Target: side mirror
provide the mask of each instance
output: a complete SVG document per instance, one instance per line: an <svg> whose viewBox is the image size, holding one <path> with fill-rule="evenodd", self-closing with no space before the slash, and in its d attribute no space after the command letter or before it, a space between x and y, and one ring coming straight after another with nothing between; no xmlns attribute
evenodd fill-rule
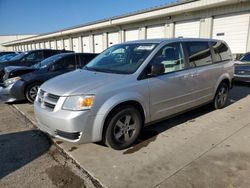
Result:
<svg viewBox="0 0 250 188"><path fill-rule="evenodd" d="M165 66L162 64L153 64L152 66L151 64L150 70L150 74L148 75L155 76L161 75L165 73Z"/></svg>

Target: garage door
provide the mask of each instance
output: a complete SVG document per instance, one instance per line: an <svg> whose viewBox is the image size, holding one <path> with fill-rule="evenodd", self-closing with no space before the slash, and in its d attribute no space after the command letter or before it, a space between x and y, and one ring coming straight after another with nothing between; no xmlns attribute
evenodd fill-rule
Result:
<svg viewBox="0 0 250 188"><path fill-rule="evenodd" d="M132 30L126 30L125 33L125 41L129 41L138 40L139 38L139 30L138 29L134 29Z"/></svg>
<svg viewBox="0 0 250 188"><path fill-rule="evenodd" d="M91 52L90 47L90 41L89 36L85 36L87 37L82 37L83 52L87 52L87 53Z"/></svg>
<svg viewBox="0 0 250 188"><path fill-rule="evenodd" d="M200 25L200 21L190 21L188 22L180 22L175 24L175 37L178 38L199 38L199 31Z"/></svg>
<svg viewBox="0 0 250 188"><path fill-rule="evenodd" d="M57 49L61 49L59 50L63 49L63 41L62 40L58 40L56 41L57 45Z"/></svg>
<svg viewBox="0 0 250 188"><path fill-rule="evenodd" d="M108 33L108 47L110 47L111 46L119 43L119 33L118 32L114 32L112 33Z"/></svg>
<svg viewBox="0 0 250 188"><path fill-rule="evenodd" d="M50 43L49 42L45 42L45 49L50 49Z"/></svg>
<svg viewBox="0 0 250 188"><path fill-rule="evenodd" d="M66 50L70 50L70 43L69 39L64 39L64 49Z"/></svg>
<svg viewBox="0 0 250 188"><path fill-rule="evenodd" d="M51 41L50 43L51 49L56 49L56 45L55 41Z"/></svg>
<svg viewBox="0 0 250 188"><path fill-rule="evenodd" d="M44 42L40 42L40 49L44 49L45 47L44 46Z"/></svg>
<svg viewBox="0 0 250 188"><path fill-rule="evenodd" d="M246 51L247 42L247 38L249 23L249 14L242 14L240 15L234 15L214 18L213 29L213 38L218 39L220 39L226 41L233 53L245 53Z"/></svg>
<svg viewBox="0 0 250 188"><path fill-rule="evenodd" d="M103 38L102 34L98 35L94 35L94 51L95 53L99 53L103 51Z"/></svg>
<svg viewBox="0 0 250 188"><path fill-rule="evenodd" d="M78 52L80 52L79 43L79 42L78 38L73 38L73 51Z"/></svg>
<svg viewBox="0 0 250 188"><path fill-rule="evenodd" d="M165 36L165 29L164 25L159 25L161 26L153 26L147 27L146 33L146 37L147 39L160 38L164 38Z"/></svg>
<svg viewBox="0 0 250 188"><path fill-rule="evenodd" d="M36 49L40 49L39 44L40 43L36 43L36 45L35 43Z"/></svg>

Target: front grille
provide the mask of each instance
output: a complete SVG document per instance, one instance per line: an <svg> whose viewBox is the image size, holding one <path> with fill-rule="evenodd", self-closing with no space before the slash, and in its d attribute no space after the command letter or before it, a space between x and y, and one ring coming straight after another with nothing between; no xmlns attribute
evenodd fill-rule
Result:
<svg viewBox="0 0 250 188"><path fill-rule="evenodd" d="M44 90L40 89L38 93L38 100L37 98L38 103L40 103L42 108L44 108L50 111L53 111L60 97L60 96L55 95L50 93L45 92Z"/></svg>
<svg viewBox="0 0 250 188"><path fill-rule="evenodd" d="M79 139L80 135L80 132L78 132L70 133L58 130L55 131L55 132L57 135L62 137L65 138L72 140L74 140Z"/></svg>
<svg viewBox="0 0 250 188"><path fill-rule="evenodd" d="M235 74L242 75L250 75L250 70L235 70Z"/></svg>
<svg viewBox="0 0 250 188"><path fill-rule="evenodd" d="M49 102L44 102L44 106L48 108L53 109L55 108L55 105L53 104L47 103Z"/></svg>

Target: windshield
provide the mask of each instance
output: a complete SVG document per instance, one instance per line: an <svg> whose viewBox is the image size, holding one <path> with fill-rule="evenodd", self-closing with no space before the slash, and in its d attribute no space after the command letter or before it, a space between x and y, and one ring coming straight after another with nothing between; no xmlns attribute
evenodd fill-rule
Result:
<svg viewBox="0 0 250 188"><path fill-rule="evenodd" d="M11 59L12 58L18 54L7 54L0 57L0 62L7 61Z"/></svg>
<svg viewBox="0 0 250 188"><path fill-rule="evenodd" d="M20 60L25 56L29 53L28 52L24 52L20 54L15 56L9 60L12 60L10 61Z"/></svg>
<svg viewBox="0 0 250 188"><path fill-rule="evenodd" d="M134 44L121 44L113 46L109 48L103 52L87 64L84 68L84 69L96 71L101 72L105 72L121 74L131 74L135 72L149 55L154 49L157 45L158 44L152 43L136 43Z"/></svg>
<svg viewBox="0 0 250 188"><path fill-rule="evenodd" d="M44 60L38 63L33 65L32 67L37 68L44 68L48 66L49 64L57 61L63 57L61 54L57 54L59 55L50 56L52 57L47 58Z"/></svg>

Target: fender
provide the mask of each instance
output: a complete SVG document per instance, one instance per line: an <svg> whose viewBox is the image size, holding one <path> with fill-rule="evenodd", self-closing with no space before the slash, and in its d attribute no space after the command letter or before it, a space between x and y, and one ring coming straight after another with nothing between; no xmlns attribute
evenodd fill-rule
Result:
<svg viewBox="0 0 250 188"><path fill-rule="evenodd" d="M215 96L217 89L222 81L226 79L229 80L230 85L229 86L230 88L231 84L231 80L232 82L231 77L229 73L225 73L221 75L217 81L215 86L213 94L215 95L213 96Z"/></svg>
<svg viewBox="0 0 250 188"><path fill-rule="evenodd" d="M149 107L145 102L145 101L149 101L149 97L146 98L144 97L135 92L124 92L113 96L106 101L105 102L99 109L97 113L96 117L93 124L92 135L93 133L92 137L98 139L96 140L101 140L102 138L104 124L106 119L108 115L111 111L113 109L118 105L124 102L130 101L134 101L138 102L142 106L144 113L145 118L145 122L151 121L150 120L149 111Z"/></svg>

